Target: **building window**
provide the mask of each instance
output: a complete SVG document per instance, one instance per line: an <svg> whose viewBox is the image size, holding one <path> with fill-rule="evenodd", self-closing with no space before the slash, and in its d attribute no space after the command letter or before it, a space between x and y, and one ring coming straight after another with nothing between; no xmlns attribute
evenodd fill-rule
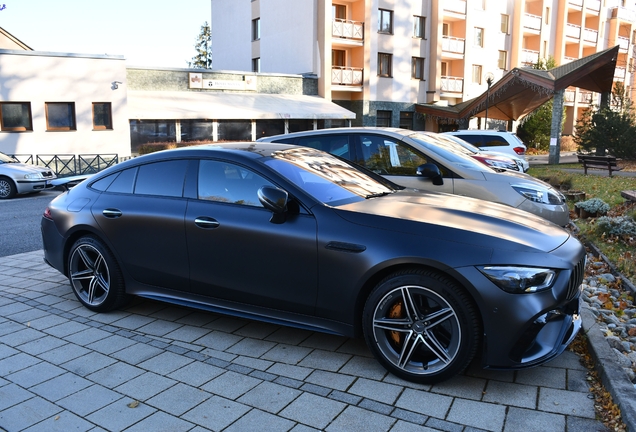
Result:
<svg viewBox="0 0 636 432"><path fill-rule="evenodd" d="M32 119L30 103L28 102L0 102L0 130L5 131L32 131Z"/></svg>
<svg viewBox="0 0 636 432"><path fill-rule="evenodd" d="M54 102L45 104L46 114L47 130L52 131L63 131L76 130L75 115L75 104L72 102Z"/></svg>
<svg viewBox="0 0 636 432"><path fill-rule="evenodd" d="M442 26L442 35L445 36L449 36L449 24L447 23L443 23Z"/></svg>
<svg viewBox="0 0 636 432"><path fill-rule="evenodd" d="M498 65L499 69L506 70L507 68L507 51L501 51L500 49L498 59Z"/></svg>
<svg viewBox="0 0 636 432"><path fill-rule="evenodd" d="M550 9L549 7L546 7L545 18L545 24L548 25L549 25L549 21Z"/></svg>
<svg viewBox="0 0 636 432"><path fill-rule="evenodd" d="M254 72L258 73L261 71L260 58L253 58L252 61L252 72Z"/></svg>
<svg viewBox="0 0 636 432"><path fill-rule="evenodd" d="M252 20L252 41L260 40L260 17L256 19Z"/></svg>
<svg viewBox="0 0 636 432"><path fill-rule="evenodd" d="M333 18L336 19L340 19L345 20L346 18L346 6L344 5L333 4L332 6L332 10Z"/></svg>
<svg viewBox="0 0 636 432"><path fill-rule="evenodd" d="M412 57L412 78L420 80L424 80L424 74L425 68L424 70L425 59L420 57Z"/></svg>
<svg viewBox="0 0 636 432"><path fill-rule="evenodd" d="M448 76L448 63L442 61L440 65L441 72L441 76L444 77Z"/></svg>
<svg viewBox="0 0 636 432"><path fill-rule="evenodd" d="M346 64L346 51L342 50L333 49L332 52L332 66L337 66L344 67Z"/></svg>
<svg viewBox="0 0 636 432"><path fill-rule="evenodd" d="M483 28L475 27L474 36L474 45L476 46L483 47L484 45L483 37L484 35L484 30Z"/></svg>
<svg viewBox="0 0 636 432"><path fill-rule="evenodd" d="M501 14L501 29L500 29L502 33L507 34L509 33L509 15L503 14Z"/></svg>
<svg viewBox="0 0 636 432"><path fill-rule="evenodd" d="M393 34L393 11L387 10L379 9L378 20L378 25L379 33Z"/></svg>
<svg viewBox="0 0 636 432"><path fill-rule="evenodd" d="M413 130L413 112L404 111L400 111L400 120L399 127L405 129Z"/></svg>
<svg viewBox="0 0 636 432"><path fill-rule="evenodd" d="M378 75L382 77L392 77L392 54L384 53L378 53Z"/></svg>
<svg viewBox="0 0 636 432"><path fill-rule="evenodd" d="M378 110L376 116L376 126L379 127L391 127L391 125L392 111L388 111Z"/></svg>
<svg viewBox="0 0 636 432"><path fill-rule="evenodd" d="M112 116L111 103L92 103L93 123L93 130L112 130Z"/></svg>
<svg viewBox="0 0 636 432"><path fill-rule="evenodd" d="M472 82L477 84L481 84L482 80L482 66L480 65L472 65Z"/></svg>
<svg viewBox="0 0 636 432"><path fill-rule="evenodd" d="M419 38L424 39L425 37L425 17L419 16L414 16L414 32L413 34L415 38Z"/></svg>

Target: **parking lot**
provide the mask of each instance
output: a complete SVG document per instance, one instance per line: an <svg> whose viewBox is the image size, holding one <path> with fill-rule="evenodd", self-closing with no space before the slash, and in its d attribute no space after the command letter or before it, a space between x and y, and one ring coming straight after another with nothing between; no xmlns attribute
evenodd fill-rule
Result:
<svg viewBox="0 0 636 432"><path fill-rule="evenodd" d="M545 366L523 371L483 371L476 362L461 376L435 386L411 384L388 374L370 355L362 341L224 316L145 300L135 300L120 311L98 315L79 305L66 279L43 262L41 250L0 258L0 428L11 432L24 430L63 431L73 430L184 431L206 430L355 431L474 431L598 431L604 428L595 418L594 401L587 389L587 373L576 354L568 351Z"/></svg>

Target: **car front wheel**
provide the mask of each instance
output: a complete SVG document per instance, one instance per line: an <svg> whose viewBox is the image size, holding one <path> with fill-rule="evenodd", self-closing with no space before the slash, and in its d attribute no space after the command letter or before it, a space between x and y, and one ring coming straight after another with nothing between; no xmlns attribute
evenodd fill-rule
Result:
<svg viewBox="0 0 636 432"><path fill-rule="evenodd" d="M16 195L17 191L16 186L10 178L6 177L0 177L0 199L8 199L12 198Z"/></svg>
<svg viewBox="0 0 636 432"><path fill-rule="evenodd" d="M112 254L104 244L96 238L91 236L86 236L77 240L72 247L69 257L69 280L76 296L83 305L89 309L99 312L104 312L114 309L123 304L126 299L123 277L119 268Z"/></svg>
<svg viewBox="0 0 636 432"><path fill-rule="evenodd" d="M411 270L394 273L379 283L367 299L363 313L363 328L367 344L374 355L385 368L398 377L415 382L431 384L448 379L465 369L473 358L479 344L480 326L476 309L468 295L453 282L440 274L423 270Z"/></svg>

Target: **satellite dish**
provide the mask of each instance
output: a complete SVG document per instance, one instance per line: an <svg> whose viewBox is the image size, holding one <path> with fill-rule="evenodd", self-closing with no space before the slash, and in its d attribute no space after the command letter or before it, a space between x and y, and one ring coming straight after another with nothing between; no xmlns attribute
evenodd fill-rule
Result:
<svg viewBox="0 0 636 432"><path fill-rule="evenodd" d="M485 76L485 79L488 86L489 87L491 86L494 80L494 75L492 72L488 72Z"/></svg>

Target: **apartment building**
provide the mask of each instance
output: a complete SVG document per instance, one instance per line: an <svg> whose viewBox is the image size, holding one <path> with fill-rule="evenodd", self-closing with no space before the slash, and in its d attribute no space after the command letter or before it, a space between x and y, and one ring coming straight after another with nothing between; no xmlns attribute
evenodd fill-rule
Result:
<svg viewBox="0 0 636 432"><path fill-rule="evenodd" d="M554 57L556 65L562 65L618 45L620 49L616 60L615 81L621 81L629 93L633 94L633 45L636 40L636 7L633 1L616 0L252 0L212 0L211 32L214 68L276 73L311 73L317 75L320 95L356 113L353 125L374 126L395 126L436 131L459 127L457 120L445 118L443 109L436 115L417 113L416 105L439 106L455 106L480 96L512 69L531 66L541 59ZM569 87L565 92L566 118L563 133L573 134L575 121L582 111L599 101L600 95ZM486 127L482 110L471 119L463 119L462 127ZM514 123L489 118L487 128L510 128Z"/></svg>

